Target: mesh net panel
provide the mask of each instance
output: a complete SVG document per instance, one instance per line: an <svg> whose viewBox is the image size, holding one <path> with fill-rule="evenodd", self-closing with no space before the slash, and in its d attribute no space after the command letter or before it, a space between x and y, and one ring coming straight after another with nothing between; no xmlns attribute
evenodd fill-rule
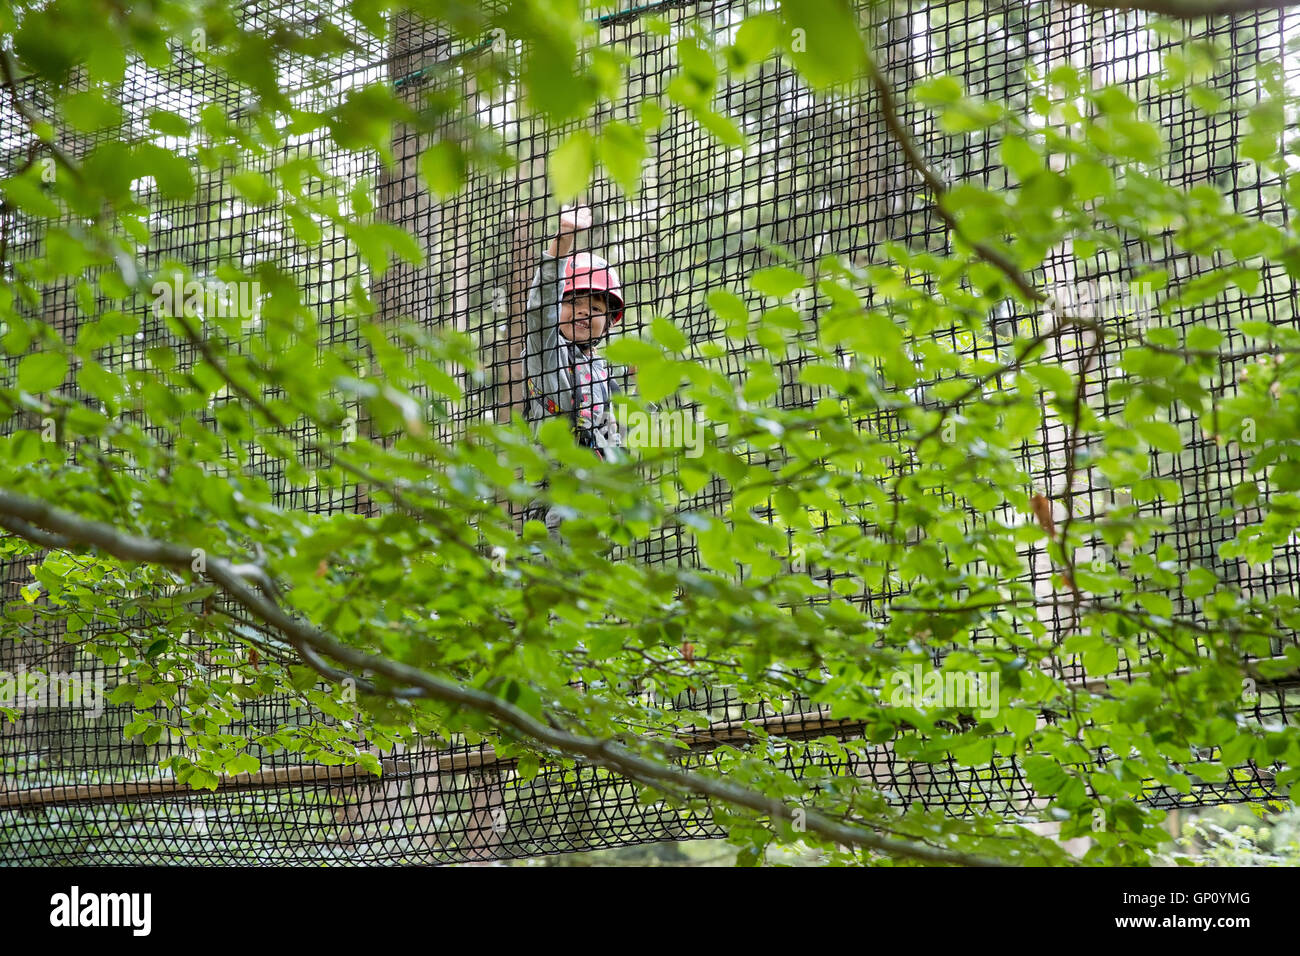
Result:
<svg viewBox="0 0 1300 956"><path fill-rule="evenodd" d="M468 423L523 411L522 309L539 251L555 222L545 160L571 130L549 128L525 110L512 83L484 93L460 66L484 47L450 40L419 20L399 17L389 41L330 58L288 63L299 103L334 104L359 83L391 82L414 103L439 94L472 104L471 129L514 160L505 170L478 164L455 199L436 200L419 177L419 159L437 137L398 127L392 166L341 148L326 129L287 134L281 150L246 156L215 174L194 166L198 196L182 204L145 185L153 237L143 267L179 259L199 277L214 277L218 262L273 262L295 276L327 342L363 348L352 296L364 286L380 311L471 333L488 375L462 376L465 396L440 419L444 438L454 439ZM156 767L172 743L124 739L132 704L106 703L101 717L67 707L31 707L1 725L0 859L33 864L448 862L501 859L723 834L711 816L638 799L637 787L599 768L543 765L532 775L478 747L440 744L385 755L382 779L345 767L306 766L294 753L269 754L253 779L227 781L215 792L191 792ZM627 310L620 333L636 334L662 314L698 344L720 333L706 300L715 289L739 291L755 269L792 263L814 279L832 254L862 265L886 261L886 244L947 253L953 238L884 123L874 91L811 96L786 61L768 61L747 75L727 78L714 103L750 141L746 153L721 145L677 106L650 140L641 193L630 200L599 178L586 196L599 217L585 244L618 266ZM920 81L951 73L970 91L1025 114L1050 67L1065 63L1127 90L1165 129L1169 149L1162 174L1174 185L1212 184L1245 214L1283 225L1288 214L1281 187L1238 158L1240 114L1196 112L1161 76L1161 54L1190 43L1174 31L1147 31L1145 15L1047 5L897 2L863 7L880 66L926 159L949 180L1009 189L993 137L946 135L910 95ZM979 767L909 762L897 747L865 742L859 724L829 720L811 704L779 715L715 687L676 704L706 713L718 734L756 720L783 737L785 769L809 782L847 773L871 780L898 806L916 801L961 817L1026 809L1034 794L1010 759ZM1290 541L1264 566L1222 560L1217 550L1251 514L1221 511L1247 468L1239 451L1199 435L1180 454L1156 456L1157 475L1181 485L1182 501L1168 512L1167 542L1252 595L1294 591L1300 550ZM600 19L601 42L630 58L629 78L621 99L600 106L596 123L635 120L643 97L661 98L674 70L676 40L694 29L724 44L761 2L660 3ZM427 263L370 275L356 249L361 238L323 220L310 242L280 204L256 205L251 174L282 170L300 162L303 196L324 198L328 181L417 237ZM193 145L149 130L148 110L162 107L197 121L210 102L239 118L240 94L181 50L167 69L131 63L119 93L125 126L99 135L156 141L184 155ZM0 557L5 612L0 664L10 673L43 669L112 677L101 661L80 653L65 624L22 619L37 558L6 538ZM1228 100L1252 103L1260 94L1261 70L1284 63L1286 15L1272 11L1188 26L1189 41L1214 41L1228 51L1207 82ZM1294 324L1292 282L1279 268L1263 271L1253 293L1237 289L1165 316L1167 324L1229 326L1247 314L1278 324ZM1087 274L1070 248L1057 249L1037 277L1048 287L1111 282L1126 289L1153 248L1138 237L1116 233L1114 248L1090 259ZM375 512L363 489L313 487L269 457L245 465L266 477L283 507L320 512ZM145 304L117 320L132 328L112 353L119 371L143 366L152 345L171 344L182 365L196 356ZM89 286L50 284L39 311L68 342L94 316L120 307ZM931 333L953 351L994 355L1041 320L1008 304L980 339L951 327ZM1065 430L1047 424L1023 449L1023 466L1039 488L1059 497L1067 470ZM1063 335L1053 343L1066 367L1096 362L1088 401L1104 417L1121 374L1115 355L1090 356L1087 337ZM1172 806L1270 798L1267 779L1233 776L1228 783L1198 783L1190 796L1153 787L1147 799ZM310 24L323 15L347 26L333 5L286 2L245 5L240 14L252 30ZM622 560L692 566L698 561L690 538L671 526L619 555ZM232 734L320 717L305 698L250 704ZM4 211L5 272L43 253L44 227ZM31 138L7 98L0 102L0 155L11 174L32 158ZM798 358L776 363L781 407L811 409L821 394L800 382ZM1162 264L1174 278L1221 264L1186 254L1166 240ZM767 357L752 341L719 358L693 353L738 380L745 360ZM1262 694L1248 715L1257 721L1289 719L1287 690ZM1040 545L1026 545L1034 588L1050 593L1051 564ZM682 507L722 513L725 490L712 483ZM124 623L146 632L166 618L156 604ZM706 766L714 757L717 737L701 740L684 762ZM1114 502L1088 484L1074 490L1096 512ZM901 426L884 415L858 424L890 439ZM811 294L791 306L814 320L827 303ZM19 96L50 113L38 86L19 81ZM81 156L100 139L77 135L61 145ZM877 609L898 595L877 589L857 597ZM1238 369L1225 366L1217 392L1230 392ZM970 526L1008 516L970 513ZM807 743L829 734L843 747Z"/></svg>

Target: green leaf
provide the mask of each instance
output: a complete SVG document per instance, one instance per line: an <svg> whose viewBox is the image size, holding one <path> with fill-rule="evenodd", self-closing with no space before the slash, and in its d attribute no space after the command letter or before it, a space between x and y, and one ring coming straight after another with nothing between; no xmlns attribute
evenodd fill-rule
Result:
<svg viewBox="0 0 1300 956"><path fill-rule="evenodd" d="M754 273L750 280L750 285L756 292L777 298L785 298L797 289L806 287L808 281L804 275L786 267L778 266L764 269Z"/></svg>
<svg viewBox="0 0 1300 956"><path fill-rule="evenodd" d="M944 75L930 79L925 80L915 86L914 95L917 101L923 105L931 107L946 106L952 105L960 101L964 96L965 92L960 82L952 76Z"/></svg>
<svg viewBox="0 0 1300 956"><path fill-rule="evenodd" d="M689 340L671 320L663 317L656 317L652 323L651 330L655 339L668 350L676 352L683 352L689 347Z"/></svg>
<svg viewBox="0 0 1300 956"><path fill-rule="evenodd" d="M125 144L115 141L107 141L94 148L82 163L81 170L83 178L112 201L124 200L128 197L132 180L136 177L136 154Z"/></svg>
<svg viewBox="0 0 1300 956"><path fill-rule="evenodd" d="M629 338L620 338L610 343L605 352L609 361L615 364L635 366L647 361L663 359L663 352L661 347L652 343L637 339Z"/></svg>
<svg viewBox="0 0 1300 956"><path fill-rule="evenodd" d="M629 124L615 121L607 124L602 131L598 146L600 160L613 179L627 196L634 196L639 190L643 164L647 155L645 135Z"/></svg>
<svg viewBox="0 0 1300 956"><path fill-rule="evenodd" d="M557 123L586 115L595 99L596 85L593 78L577 66L577 48L572 38L557 30L535 34L526 52L524 68L525 87L531 106Z"/></svg>
<svg viewBox="0 0 1300 956"><path fill-rule="evenodd" d="M1088 159L1079 159L1069 166L1065 174L1067 179L1074 189L1075 198L1081 201L1086 201L1113 194L1115 187L1113 174L1106 166L1099 162Z"/></svg>
<svg viewBox="0 0 1300 956"><path fill-rule="evenodd" d="M1023 740L1032 734L1037 726L1038 714L1027 708L1007 708L1002 709L999 714L1007 729L1018 739Z"/></svg>
<svg viewBox="0 0 1300 956"><path fill-rule="evenodd" d="M658 402L677 390L681 382L680 366L676 362L665 361L661 356L644 360L638 365L638 383L641 396L647 401Z"/></svg>
<svg viewBox="0 0 1300 956"><path fill-rule="evenodd" d="M0 180L0 191L3 195L6 204L21 210L37 218L56 219L62 216L60 208L45 192L37 176L27 175Z"/></svg>
<svg viewBox="0 0 1300 956"><path fill-rule="evenodd" d="M781 20L771 13L760 13L749 17L742 23L736 34L734 42L725 50L728 64L734 70L745 72L768 58L775 49L780 39L781 31Z"/></svg>
<svg viewBox="0 0 1300 956"><path fill-rule="evenodd" d="M529 753L520 756L516 762L516 769L520 779L526 782L535 778L539 770L539 762L536 755Z"/></svg>
<svg viewBox="0 0 1300 956"><path fill-rule="evenodd" d="M277 192L275 188L266 177L253 170L246 170L230 176L229 181L231 185L242 197L255 206L263 206L271 204L276 200Z"/></svg>
<svg viewBox="0 0 1300 956"><path fill-rule="evenodd" d="M20 389L33 394L37 394L54 390L60 386L66 377L69 367L67 358L58 352L38 352L24 357L20 362L18 368L18 385Z"/></svg>
<svg viewBox="0 0 1300 956"><path fill-rule="evenodd" d="M680 39L675 49L680 70L669 86L669 94L673 100L693 110L707 107L716 86L717 70L711 55L699 45L695 37L688 35Z"/></svg>
<svg viewBox="0 0 1300 956"><path fill-rule="evenodd" d="M1023 761L1026 780L1035 791L1044 796L1051 796L1065 788L1071 779L1068 773L1055 761L1042 756L1028 756Z"/></svg>
<svg viewBox="0 0 1300 956"><path fill-rule="evenodd" d="M747 325L749 320L749 311L743 300L733 292L723 289L718 289L708 293L707 302L710 309L717 315L729 324L736 324Z"/></svg>
<svg viewBox="0 0 1300 956"><path fill-rule="evenodd" d="M780 11L788 29L787 42L793 62L811 88L821 90L856 79L866 66L867 55L857 11L848 0L781 0Z"/></svg>
<svg viewBox="0 0 1300 956"><path fill-rule="evenodd" d="M1188 350L1202 351L1215 350L1221 343L1224 337L1222 332L1217 329L1204 325L1196 325L1187 330L1185 340Z"/></svg>
<svg viewBox="0 0 1300 956"><path fill-rule="evenodd" d="M1136 422L1132 428L1147 444L1158 451L1176 455L1183 450L1183 444L1176 427L1166 422Z"/></svg>
<svg viewBox="0 0 1300 956"><path fill-rule="evenodd" d="M1043 170L1043 162L1041 157L1027 141L1017 136L1006 135L1000 145L1000 153L1002 161L1013 174L1022 181Z"/></svg>
<svg viewBox="0 0 1300 956"><path fill-rule="evenodd" d="M1198 599L1213 592L1218 583L1218 579L1214 573L1208 569L1196 567L1189 570L1187 582L1184 586L1184 595L1190 599Z"/></svg>
<svg viewBox="0 0 1300 956"><path fill-rule="evenodd" d="M746 140L736 123L725 115L707 108L700 108L694 110L693 115L698 123L723 145L742 150L746 145Z"/></svg>
<svg viewBox="0 0 1300 956"><path fill-rule="evenodd" d="M420 265L423 261L423 251L417 241L404 229L387 222L373 222L361 224L354 224L348 228L348 235L356 244L362 256L369 264L373 274L378 277L386 273L394 256L413 265Z"/></svg>
<svg viewBox="0 0 1300 956"><path fill-rule="evenodd" d="M468 170L468 161L460 144L450 140L442 140L425 151L420 160L420 174L436 196L441 199L448 199L459 193L465 184Z"/></svg>
<svg viewBox="0 0 1300 956"><path fill-rule="evenodd" d="M96 362L84 362L76 376L79 386L104 403L110 413L115 414L119 407L119 402L125 387L123 380L119 375L105 369Z"/></svg>
<svg viewBox="0 0 1300 956"><path fill-rule="evenodd" d="M123 113L120 107L93 90L88 90L71 93L60 102L60 110L71 127L82 132L93 132L110 127L120 126L123 121Z"/></svg>
<svg viewBox="0 0 1300 956"><path fill-rule="evenodd" d="M180 137L190 136L191 124L186 118L176 113L162 109L153 109L147 115L147 124L153 129L165 135Z"/></svg>
<svg viewBox="0 0 1300 956"><path fill-rule="evenodd" d="M1238 507L1247 507L1251 505L1259 498L1260 490L1258 483L1252 480L1247 480L1240 483L1233 489L1232 500Z"/></svg>
<svg viewBox="0 0 1300 956"><path fill-rule="evenodd" d="M195 184L189 161L182 156L153 144L146 143L137 145L135 151L136 168L139 174L153 176L160 193L166 198L184 200L192 197L195 190Z"/></svg>
<svg viewBox="0 0 1300 956"><path fill-rule="evenodd" d="M1116 648L1109 645L1102 645L1083 654L1082 659L1082 664L1087 675L1092 678L1103 677L1114 673L1118 666L1119 656Z"/></svg>
<svg viewBox="0 0 1300 956"><path fill-rule="evenodd" d="M569 201L588 188L596 163L596 151L593 136L587 131L581 130L574 133L555 149L550 157L549 168L553 195L561 202Z"/></svg>
<svg viewBox="0 0 1300 956"><path fill-rule="evenodd" d="M88 78L93 82L109 84L119 84L124 79L126 67L126 54L120 39L112 29L101 29L96 32L95 41L88 46L85 60Z"/></svg>

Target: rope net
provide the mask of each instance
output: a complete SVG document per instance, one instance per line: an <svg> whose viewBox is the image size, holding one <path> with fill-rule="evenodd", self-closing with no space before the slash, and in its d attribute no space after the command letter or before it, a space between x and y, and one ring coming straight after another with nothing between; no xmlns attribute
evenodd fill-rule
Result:
<svg viewBox="0 0 1300 956"><path fill-rule="evenodd" d="M363 349L355 304L363 289L380 311L471 334L486 374L459 373L464 398L445 407L438 426L451 441L470 423L523 413L522 316L529 283L558 210L548 197L547 158L574 130L549 128L525 109L512 82L484 91L461 65L504 37L457 45L422 21L399 17L385 46L354 30L362 48L291 64L295 101L319 107L366 83L389 81L414 103L441 96L472 103L472 128L460 132L510 163L473 162L458 195L439 200L420 179L420 161L437 137L397 127L391 167L341 146L327 128L287 133L279 153L241 157L216 174L195 166L197 198L178 203L157 183L140 188L153 233L145 269L181 261L200 279L217 279L217 262L273 262L295 278L327 341ZM104 700L102 711L31 705L0 725L0 859L29 864L452 862L501 859L725 834L715 818L647 799L630 782L591 766L524 766L485 747L445 741L385 754L381 778L353 767L309 765L295 752L266 753L259 771L221 781L217 791L191 790L157 765L175 743L124 736L140 703ZM620 269L627 312L619 334L635 334L666 315L696 344L725 331L708 302L716 291L738 292L757 269L787 264L816 279L831 255L865 266L889 262L891 242L918 253L948 251L954 242L927 189L884 124L879 96L870 87L814 97L782 59L723 80L712 104L750 144L743 152L710 135L688 111L673 105L650 140L639 194L629 200L599 174L585 196L597 219L584 244ZM1281 186L1239 160L1240 114L1196 112L1163 72L1167 53L1217 47L1203 83L1231 102L1252 102L1282 64L1288 25L1279 10L1155 30L1141 13L967 1L861 5L880 68L925 159L948 182L1012 189L994 139L943 131L913 93L930 77L952 75L972 93L1028 114L1051 69L1067 64L1101 84L1119 83L1167 133L1166 181L1186 188L1204 182L1223 190L1239 212L1281 225L1289 215ZM905 732L892 742L863 740L861 723L832 719L806 699L777 712L719 685L665 703L708 718L684 763L703 767L755 725L773 734L772 759L811 788L846 774L873 781L887 800L967 817L1029 809L1035 797L1016 762L998 757L976 766L908 760ZM1154 481L1175 481L1183 492L1164 540L1253 595L1294 593L1300 552L1292 540L1263 565L1220 558L1218 545L1236 536L1244 512L1222 512L1234 486L1247 476L1244 456L1197 433L1179 454L1158 456ZM697 34L723 46L762 2L659 3L600 18L601 44L632 62L626 88L597 112L596 125L637 121L643 100L664 101L680 37ZM11 537L0 540L4 617L0 664L7 673L74 672L115 685L113 668L70 644L69 623L38 616L40 560L77 562L75 554L41 553ZM187 156L193 144L149 126L151 109L213 123L212 103L238 123L240 95L181 49L167 67L130 63L119 93L122 127L67 139L63 148L81 156L109 137L152 141ZM85 333L92 315L105 336L124 333L112 360L126 373L160 342L173 346L182 365L196 356L146 304L119 312L91 286L49 283L39 309L68 342ZM257 200L265 177L294 175L305 199L325 199L325 182L343 183L357 213L373 211L416 236L426 261L371 275L357 249L374 236L292 216L282 204ZM1244 316L1294 326L1292 281L1280 269L1263 270L1256 285L1169 312L1167 325L1229 327ZM1055 250L1038 278L1046 288L1132 291L1138 237L1116 233L1114 246L1090 257L1086 275L1071 249ZM269 457L244 464L267 479L284 509L379 514L362 487L316 487ZM1171 807L1275 798L1266 773L1246 772L1181 793L1152 784L1146 799ZM1023 443L1022 464L1038 488L1059 496L1067 467L1065 430L1045 425ZM1043 320L1007 304L982 339L953 327L931 332L951 351L989 355ZM330 717L311 696L250 704L228 730L239 735ZM254 2L240 9L247 28L265 31L327 19L349 27L332 3ZM619 553L620 560L692 567L699 560L690 537L670 528ZM5 212L5 274L44 253L45 226ZM8 100L0 104L0 154L10 175L28 162L31 137ZM772 362L779 383L771 403L811 410L822 393L801 381L799 356ZM1118 357L1099 355L1087 398L1100 417L1117 411ZM744 360L766 355L756 341L733 342L727 355L691 354L739 381ZM1254 721L1289 720L1287 689L1260 694L1242 713ZM1175 277L1195 275L1206 263L1166 240L1163 265ZM1040 544L1024 545L1035 591L1049 593L1051 568ZM1091 345L1083 333L1055 338L1058 359L1078 368ZM709 483L689 506L721 513L725 490ZM1115 503L1098 485L1075 489L1086 512ZM902 593L882 585L857 596L870 611ZM815 321L828 302L812 293L789 304ZM858 425L895 438L901 425L883 414ZM146 631L163 616L157 604L124 623ZM19 81L20 97L47 111L39 86ZM247 414L234 395L211 409L213 416ZM1224 367L1217 394L1231 391L1238 368ZM1068 628L1068 609L1057 607L1043 623ZM1164 505L1134 500L1138 514ZM1087 680L1076 662L1064 676ZM1182 597L1174 610L1196 613Z"/></svg>

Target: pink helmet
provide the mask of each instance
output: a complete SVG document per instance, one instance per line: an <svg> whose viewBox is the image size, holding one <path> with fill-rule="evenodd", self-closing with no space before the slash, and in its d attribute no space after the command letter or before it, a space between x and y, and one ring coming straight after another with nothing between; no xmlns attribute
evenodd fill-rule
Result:
<svg viewBox="0 0 1300 956"><path fill-rule="evenodd" d="M565 264L563 293L567 294L576 290L585 290L604 293L612 302L614 310L610 320L611 325L620 321L624 310L624 303L621 293L621 288L617 272L604 259L589 253L578 253L567 258Z"/></svg>

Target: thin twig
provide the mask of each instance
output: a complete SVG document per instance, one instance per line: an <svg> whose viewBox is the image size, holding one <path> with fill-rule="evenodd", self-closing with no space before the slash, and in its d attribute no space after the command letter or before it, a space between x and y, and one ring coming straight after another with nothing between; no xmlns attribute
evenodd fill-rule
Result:
<svg viewBox="0 0 1300 956"><path fill-rule="evenodd" d="M898 114L897 103L889 83L872 58L868 64L868 74L880 98L881 112L888 130L901 149L910 166L919 174L934 196L936 211L953 233L974 251L977 256L1003 273L1028 301L1038 303L1046 302L1046 296L1006 254L984 243L967 239L958 220L944 206L943 200L948 190L947 184L928 164Z"/></svg>

